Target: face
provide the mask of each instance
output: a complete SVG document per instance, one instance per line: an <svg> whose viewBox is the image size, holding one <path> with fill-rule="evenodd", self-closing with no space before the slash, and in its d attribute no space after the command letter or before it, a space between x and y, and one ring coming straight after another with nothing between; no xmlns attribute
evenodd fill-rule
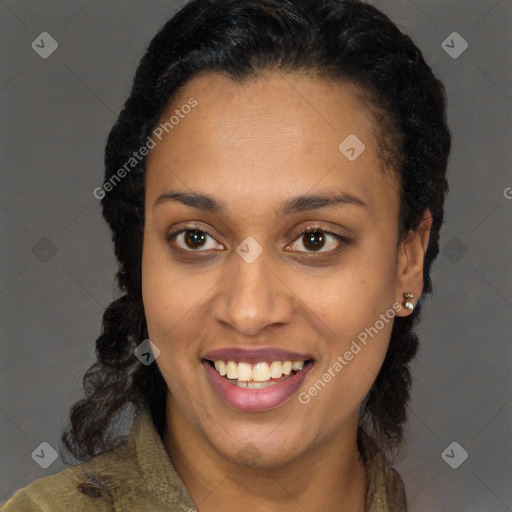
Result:
<svg viewBox="0 0 512 512"><path fill-rule="evenodd" d="M176 114L180 121L160 132L147 160L146 205L142 271L143 297L149 337L161 352L156 361L169 388L169 408L172 425L193 438L205 450L236 464L252 463L272 467L291 461L356 430L359 407L376 377L384 359L395 314L408 314L398 306L413 284L406 252L398 237L399 185L391 171L383 169L377 146L375 121L360 101L353 85L327 83L313 78L273 73L237 84L218 74L204 74L192 79L176 96L162 119L163 123ZM192 97L198 102L193 108L183 108ZM416 297L420 282L414 282Z"/></svg>

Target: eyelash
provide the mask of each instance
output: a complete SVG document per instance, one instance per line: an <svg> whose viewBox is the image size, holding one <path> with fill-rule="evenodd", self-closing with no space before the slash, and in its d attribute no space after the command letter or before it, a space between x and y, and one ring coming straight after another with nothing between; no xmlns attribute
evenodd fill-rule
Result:
<svg viewBox="0 0 512 512"><path fill-rule="evenodd" d="M298 240L305 235L311 233L321 233L332 237L339 242L339 246L334 249L327 251L288 251L291 252L295 252L300 254L317 255L331 255L341 251L344 245L348 245L352 242L348 238L333 232L326 230L319 226L311 226L295 234L293 241ZM177 231L170 233L166 236L166 241L171 245L179 235L188 231L198 231L205 234L209 237L215 240L208 232L200 228L199 226L191 224L183 227ZM210 250L201 250L185 249L178 247L177 249L186 253L208 253Z"/></svg>

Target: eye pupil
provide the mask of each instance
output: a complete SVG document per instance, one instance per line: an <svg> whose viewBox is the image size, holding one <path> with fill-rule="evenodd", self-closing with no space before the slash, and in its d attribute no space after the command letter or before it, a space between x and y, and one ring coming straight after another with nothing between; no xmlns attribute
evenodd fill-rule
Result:
<svg viewBox="0 0 512 512"><path fill-rule="evenodd" d="M188 230L185 234L185 241L188 246L192 248L196 248L200 247L204 245L206 240L206 235L203 231L197 230Z"/></svg>
<svg viewBox="0 0 512 512"><path fill-rule="evenodd" d="M305 239L304 243L305 247L311 250L321 249L325 243L325 238L322 232L318 231L313 232L304 234Z"/></svg>

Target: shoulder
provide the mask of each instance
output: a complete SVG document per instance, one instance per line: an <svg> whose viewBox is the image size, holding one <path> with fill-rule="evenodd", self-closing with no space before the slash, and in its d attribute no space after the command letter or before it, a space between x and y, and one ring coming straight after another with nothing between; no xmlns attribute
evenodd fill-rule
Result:
<svg viewBox="0 0 512 512"><path fill-rule="evenodd" d="M121 438L119 446L114 449L96 456L87 462L70 467L56 474L36 481L16 492L11 499L0 508L3 512L132 512L143 509L153 512L180 512L194 510L194 505L186 488L172 465L161 439L153 423L149 409L145 409L136 415L128 436Z"/></svg>
<svg viewBox="0 0 512 512"><path fill-rule="evenodd" d="M35 481L18 491L4 504L0 508L1 512L69 512L84 512L88 511L101 512L113 511L113 499L112 495L120 486L120 482L126 482L129 478L137 479L137 468L128 443L124 442L122 445L109 452L93 457L90 461L67 468L58 473Z"/></svg>

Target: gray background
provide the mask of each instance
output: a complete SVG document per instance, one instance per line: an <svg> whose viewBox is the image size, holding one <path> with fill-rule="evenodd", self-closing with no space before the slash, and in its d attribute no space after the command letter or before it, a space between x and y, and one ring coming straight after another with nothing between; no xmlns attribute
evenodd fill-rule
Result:
<svg viewBox="0 0 512 512"><path fill-rule="evenodd" d="M102 312L117 292L112 284L116 268L109 235L92 192L102 181L104 143L128 92L136 65L152 36L182 2L170 1L4 0L0 2L0 147L1 161L0 194L1 259L0 282L1 364L0 370L1 504L17 489L66 467L60 456L48 469L39 468L30 455L44 441L59 451L59 439L72 403L80 397L82 373L94 362L94 341L99 333ZM411 511L512 511L512 446L511 323L512 309L511 268L512 200L511 149L512 92L512 4L510 0L382 0L373 2L411 35L446 86L449 94L449 119L454 139L449 176L451 191L447 204L447 218L441 241L442 250L433 270L434 296L426 302L424 319L419 329L423 345L414 366L414 384L407 447L397 465L406 483ZM47 59L41 58L30 46L44 30L56 39L60 47ZM467 50L455 60L440 45L455 30L470 44ZM455 440L470 456L456 469L451 468L440 454ZM452 462L459 460L462 451L458 448L449 454Z"/></svg>

